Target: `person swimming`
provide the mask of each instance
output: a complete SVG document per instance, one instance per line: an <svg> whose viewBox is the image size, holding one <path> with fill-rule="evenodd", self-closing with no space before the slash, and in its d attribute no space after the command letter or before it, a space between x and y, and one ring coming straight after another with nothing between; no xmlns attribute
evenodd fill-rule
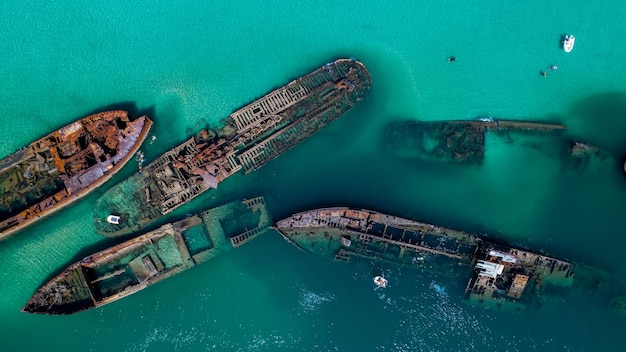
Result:
<svg viewBox="0 0 626 352"><path fill-rule="evenodd" d="M452 62L456 61L456 57L452 56L448 58L448 62Z"/></svg>

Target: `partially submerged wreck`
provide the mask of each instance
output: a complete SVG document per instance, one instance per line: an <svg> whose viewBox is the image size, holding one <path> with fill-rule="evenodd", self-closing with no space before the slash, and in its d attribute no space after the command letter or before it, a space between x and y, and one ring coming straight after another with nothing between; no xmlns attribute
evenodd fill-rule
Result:
<svg viewBox="0 0 626 352"><path fill-rule="evenodd" d="M252 172L332 122L363 99L370 90L371 79L365 66L358 61L347 59L340 59L326 65L271 92L263 97L231 114L219 130L202 130L194 137L167 152L143 168L141 173L133 176L112 188L97 200L95 211L95 225L98 232L103 235L113 237L129 234L146 226L161 216L170 212L211 188L216 188L219 183L242 169L246 173ZM110 216L114 216L115 221L107 221Z"/></svg>
<svg viewBox="0 0 626 352"><path fill-rule="evenodd" d="M153 122L145 115L131 121L126 111L115 110L95 114L76 121L32 143L0 161L0 241L40 219L78 200L108 180L131 159L146 137Z"/></svg>
<svg viewBox="0 0 626 352"><path fill-rule="evenodd" d="M592 291L603 290L606 297L616 297L612 304L617 307L623 306L624 285L614 276L592 268L525 250L491 242L476 235L371 211L346 208L326 208L299 213L277 222L274 226L286 240L306 252L325 259L343 262L361 259L377 262L386 262L454 277L469 277L463 296L468 302L476 305L511 311L521 310L530 305L535 306L541 305L543 299L554 292L569 291L581 289Z"/></svg>
<svg viewBox="0 0 626 352"><path fill-rule="evenodd" d="M243 245L268 229L271 224L271 219L262 197L238 202L233 202L164 226L128 241L89 256L71 265L37 291L23 308L23 312L46 314L70 314L110 303L139 291L149 286L206 261L221 253Z"/></svg>
<svg viewBox="0 0 626 352"><path fill-rule="evenodd" d="M604 162L612 162L613 158L611 154L605 150L593 145L579 141L570 141L566 157L565 165L566 169L578 172L582 172L595 167Z"/></svg>
<svg viewBox="0 0 626 352"><path fill-rule="evenodd" d="M546 133L566 130L566 126L556 124L503 120L498 120L491 118L483 118L478 120L463 120L423 122L419 121L401 122L390 124L386 130L383 143L385 150L393 155L404 158L413 158L454 163L481 164L484 157L486 131L493 131L497 133L504 133L512 131L542 132Z"/></svg>

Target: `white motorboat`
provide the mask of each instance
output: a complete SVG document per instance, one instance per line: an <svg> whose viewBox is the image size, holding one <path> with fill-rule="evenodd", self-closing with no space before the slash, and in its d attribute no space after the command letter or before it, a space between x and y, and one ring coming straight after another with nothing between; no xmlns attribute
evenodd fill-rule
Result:
<svg viewBox="0 0 626 352"><path fill-rule="evenodd" d="M382 288L386 288L388 283L388 280L381 276L376 276L373 281L378 287Z"/></svg>
<svg viewBox="0 0 626 352"><path fill-rule="evenodd" d="M112 215L108 215L106 221L111 224L119 224L120 216Z"/></svg>
<svg viewBox="0 0 626 352"><path fill-rule="evenodd" d="M575 37L572 35L565 35L563 42L563 48L565 52L571 52L574 46L575 41Z"/></svg>

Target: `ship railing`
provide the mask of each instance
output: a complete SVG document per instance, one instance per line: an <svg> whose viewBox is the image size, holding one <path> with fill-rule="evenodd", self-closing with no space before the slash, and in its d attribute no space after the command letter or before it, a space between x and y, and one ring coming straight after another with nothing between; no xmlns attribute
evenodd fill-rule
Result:
<svg viewBox="0 0 626 352"><path fill-rule="evenodd" d="M250 208L256 205L260 205L265 206L266 203L265 202L264 197L260 196L262 197L257 197L249 199L244 199L243 202L248 208Z"/></svg>
<svg viewBox="0 0 626 352"><path fill-rule="evenodd" d="M324 114L327 112L322 110L322 115L316 117L316 121L311 121L305 117L298 120L288 127L278 132L273 136L245 151L238 156L246 173L252 172L292 147L302 140L308 137L324 126L338 117L339 115L336 111L331 114Z"/></svg>
<svg viewBox="0 0 626 352"><path fill-rule="evenodd" d="M256 228L245 232L239 235L230 238L233 248L236 248L248 242L266 230L268 229L264 227L262 228Z"/></svg>
<svg viewBox="0 0 626 352"><path fill-rule="evenodd" d="M279 112L287 109L305 98L307 94L303 94L301 89L296 91L283 87L272 92L251 104L246 106L230 115L235 122L237 128L237 132L241 133L259 124L269 115L274 115Z"/></svg>
<svg viewBox="0 0 626 352"><path fill-rule="evenodd" d="M343 249L340 249L338 253L335 255L334 260L336 261L345 262L349 262L350 258L349 252Z"/></svg>

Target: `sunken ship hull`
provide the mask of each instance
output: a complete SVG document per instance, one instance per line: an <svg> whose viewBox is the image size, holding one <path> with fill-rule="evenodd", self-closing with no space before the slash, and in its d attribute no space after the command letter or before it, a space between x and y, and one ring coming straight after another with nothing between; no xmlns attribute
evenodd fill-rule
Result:
<svg viewBox="0 0 626 352"><path fill-rule="evenodd" d="M164 225L158 229L87 257L71 265L37 291L23 308L22 312L57 315L74 313L113 302L206 261L221 253L243 245L268 229L271 224L271 218L268 212L263 197L234 202L186 218L181 221Z"/></svg>
<svg viewBox="0 0 626 352"><path fill-rule="evenodd" d="M385 150L392 155L403 158L418 159L451 163L460 163L480 165L484 159L485 140L486 131L493 131L497 133L506 133L510 131L551 132L565 130L566 126L554 124L501 120L495 120L491 118L484 118L479 120L438 121L432 122L419 122L415 121L392 123L386 129L383 142Z"/></svg>
<svg viewBox="0 0 626 352"><path fill-rule="evenodd" d="M484 238L464 232L366 210L358 210L347 208L326 208L299 213L277 222L274 226L286 240L307 253L330 260L345 262L363 259L368 261L393 263L401 266L448 276L468 281L464 293L459 292L468 303L506 311L518 311L530 306L537 306L553 292L565 292L581 289L596 293L601 286L607 301L624 296L623 282L614 276L596 269L521 249L491 242ZM624 299L615 301L614 306L624 306Z"/></svg>
<svg viewBox="0 0 626 352"><path fill-rule="evenodd" d="M231 114L220 128L215 130L202 130L194 137L167 152L143 168L142 172L113 187L97 200L95 210L95 225L98 233L110 237L122 236L143 228L161 216L170 212L211 188L216 188L221 181L242 170L246 173L252 172L340 117L366 96L371 86L371 79L364 65L355 60L341 59L325 65L311 73L295 80ZM115 224L105 220L110 214L119 217Z"/></svg>
<svg viewBox="0 0 626 352"><path fill-rule="evenodd" d="M40 219L78 200L108 180L131 159L146 137L152 125L152 121L145 115L131 121L126 111L117 110L98 113L74 122L32 143L0 161L0 241Z"/></svg>
<svg viewBox="0 0 626 352"><path fill-rule="evenodd" d="M569 171L577 172L577 173L596 170L602 166L602 164L609 164L611 165L615 163L613 156L607 151L591 144L575 140L571 140L565 156L565 169Z"/></svg>

